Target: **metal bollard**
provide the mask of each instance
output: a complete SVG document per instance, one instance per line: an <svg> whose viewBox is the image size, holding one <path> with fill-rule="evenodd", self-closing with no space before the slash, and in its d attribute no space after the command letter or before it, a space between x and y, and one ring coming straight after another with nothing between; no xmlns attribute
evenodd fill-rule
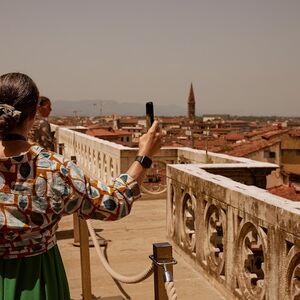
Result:
<svg viewBox="0 0 300 300"><path fill-rule="evenodd" d="M157 243L153 244L153 253L150 257L154 264L154 284L155 300L168 300L168 296L165 289L165 282L169 282L173 281L173 265L177 263L173 258L172 253L172 246L167 242L162 243Z"/></svg>
<svg viewBox="0 0 300 300"><path fill-rule="evenodd" d="M87 227L86 221L78 216L77 212L73 214L73 223L74 241L73 245L80 246L81 271L82 293L84 300L92 300L91 281L90 259L89 246L89 233ZM71 161L76 164L77 160L76 156L71 156Z"/></svg>
<svg viewBox="0 0 300 300"><path fill-rule="evenodd" d="M89 234L86 222L84 219L78 217L79 223L80 248L81 270L82 291L83 299L86 300L92 300L91 281L90 259L89 246Z"/></svg>

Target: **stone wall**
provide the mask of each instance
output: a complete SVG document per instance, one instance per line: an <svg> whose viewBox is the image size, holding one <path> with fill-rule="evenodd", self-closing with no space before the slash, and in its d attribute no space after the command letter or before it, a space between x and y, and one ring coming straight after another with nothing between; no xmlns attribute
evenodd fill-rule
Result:
<svg viewBox="0 0 300 300"><path fill-rule="evenodd" d="M194 267L202 272L214 283L216 287L222 290L227 299L275 300L300 299L300 204L273 195L262 189L252 186L247 186L222 176L208 173L197 166L183 165L168 166L167 175L168 194L167 199L167 227L168 235L175 245L177 249Z"/></svg>

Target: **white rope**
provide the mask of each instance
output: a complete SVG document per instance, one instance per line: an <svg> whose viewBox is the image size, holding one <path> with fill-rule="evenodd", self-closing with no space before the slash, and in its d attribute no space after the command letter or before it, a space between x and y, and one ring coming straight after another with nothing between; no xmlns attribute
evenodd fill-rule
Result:
<svg viewBox="0 0 300 300"><path fill-rule="evenodd" d="M112 277L118 281L129 284L137 283L142 281L152 275L154 269L153 264L153 263L144 271L136 275L131 276L127 276L120 274L116 272L112 269L107 261L103 252L100 247L98 242L97 237L93 228L90 220L86 221L89 232L94 244L95 248L100 260L102 263L105 269ZM165 282L165 287L167 294L169 300L177 300L177 296L175 287L173 281L169 282Z"/></svg>
<svg viewBox="0 0 300 300"><path fill-rule="evenodd" d="M165 287L167 294L169 300L177 300L177 296L175 286L173 281L169 282L165 282Z"/></svg>
<svg viewBox="0 0 300 300"><path fill-rule="evenodd" d="M95 248L100 260L102 263L106 271L114 278L118 281L129 284L137 283L142 281L152 275L153 271L153 265L151 262L151 264L147 269L140 273L136 275L130 276L126 276L118 273L114 271L108 263L100 246L98 242L97 237L90 221L91 220L87 220L87 225L89 232L94 244Z"/></svg>

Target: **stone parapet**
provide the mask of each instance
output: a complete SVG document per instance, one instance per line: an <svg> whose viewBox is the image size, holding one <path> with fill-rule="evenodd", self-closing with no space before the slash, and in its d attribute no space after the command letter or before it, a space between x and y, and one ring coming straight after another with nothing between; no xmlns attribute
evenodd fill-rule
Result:
<svg viewBox="0 0 300 300"><path fill-rule="evenodd" d="M153 159L154 163L152 168L148 171L147 176L142 188L144 194L144 198L148 198L152 199L166 197L166 168L167 164L181 163L182 164L192 164L197 163L204 169L212 173L227 176L246 184L255 185L261 187L265 187L266 183L266 176L273 170L277 168L277 165L266 163L256 162L246 158L242 158L187 148L163 148L157 153ZM82 133L52 124L51 127L55 132L57 143L63 145L63 153L69 160L72 156L76 156L78 165L82 168L87 175L93 178L103 180L110 183L112 179L121 173L125 173L136 157L138 149L127 147L101 139L89 136Z"/></svg>
<svg viewBox="0 0 300 300"><path fill-rule="evenodd" d="M248 186L223 176L210 173L202 169L202 165L168 165L167 170L167 230L169 238L181 249L182 255L214 282L215 286L222 290L225 294L237 299L249 299L253 300L262 299L298 299L300 295L300 203L290 201L286 199L272 195L265 190L254 186Z"/></svg>
<svg viewBox="0 0 300 300"><path fill-rule="evenodd" d="M112 179L122 173L126 172L131 164L133 163L137 154L138 148L133 148L127 147L111 142L93 137L65 128L57 126L52 126L53 130L55 130L57 143L63 145L63 154L67 159L71 159L72 156L76 156L77 163L84 171L90 177L111 183ZM166 197L166 165L169 164L177 163L177 148L162 148L153 159L155 169L150 169L148 173L152 176L159 176L160 182L145 182L142 187L144 198L152 199Z"/></svg>

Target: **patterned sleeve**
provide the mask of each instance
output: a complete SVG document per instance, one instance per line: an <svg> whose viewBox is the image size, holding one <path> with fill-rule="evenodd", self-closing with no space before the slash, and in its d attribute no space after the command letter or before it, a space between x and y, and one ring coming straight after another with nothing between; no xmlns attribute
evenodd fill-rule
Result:
<svg viewBox="0 0 300 300"><path fill-rule="evenodd" d="M140 192L139 185L127 174L122 174L114 180L113 185L107 185L103 182L90 179L84 175L83 171L78 166L72 162L67 162L61 165L60 171L61 175L65 177L66 189L64 200L65 214L70 214L78 211L80 216L84 218L92 218L104 220L117 220L129 214L134 200L140 197Z"/></svg>

